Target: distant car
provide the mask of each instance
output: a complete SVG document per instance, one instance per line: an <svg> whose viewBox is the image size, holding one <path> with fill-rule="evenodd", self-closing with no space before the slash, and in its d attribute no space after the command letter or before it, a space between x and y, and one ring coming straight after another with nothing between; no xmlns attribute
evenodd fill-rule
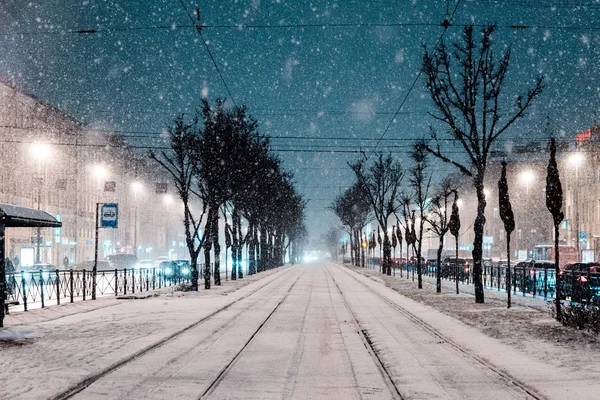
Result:
<svg viewBox="0 0 600 400"><path fill-rule="evenodd" d="M73 266L74 271L75 270L81 270L85 269L87 271L92 271L94 267L94 261L92 260L88 260L77 264ZM97 271L105 271L114 270L115 268L109 261L103 260L98 260L97 263Z"/></svg>
<svg viewBox="0 0 600 400"><path fill-rule="evenodd" d="M134 268L134 266L138 263L138 259L135 255L131 254L123 253L113 254L106 257L107 260L113 264L116 269L130 268Z"/></svg>
<svg viewBox="0 0 600 400"><path fill-rule="evenodd" d="M48 263L37 263L30 266L21 266L21 270L25 272L25 275L31 277L36 280L40 271L42 271L42 278L45 280L49 279L52 273L56 273L57 270L60 270L55 266Z"/></svg>
<svg viewBox="0 0 600 400"><path fill-rule="evenodd" d="M155 267L155 262L151 260L141 260L133 267L138 270L141 269L150 269L154 267Z"/></svg>
<svg viewBox="0 0 600 400"><path fill-rule="evenodd" d="M172 262L174 263L176 268L175 275L184 279L186 279L191 276L191 266L189 261L187 260L176 260Z"/></svg>

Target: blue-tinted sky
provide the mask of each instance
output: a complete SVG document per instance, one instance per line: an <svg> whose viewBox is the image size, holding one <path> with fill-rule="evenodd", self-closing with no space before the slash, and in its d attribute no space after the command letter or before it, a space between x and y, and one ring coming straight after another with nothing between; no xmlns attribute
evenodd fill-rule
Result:
<svg viewBox="0 0 600 400"><path fill-rule="evenodd" d="M456 1L434 0L328 0L229 0L197 1L184 0L190 11L199 3L204 35L236 103L245 104L260 122L262 131L272 137L287 170L295 171L298 189L310 199L307 222L314 232L324 232L335 220L326 208L336 194L353 181L346 164L358 155L328 151L361 148L370 153L374 140L380 137L414 81L421 64L423 43L432 46L443 32L439 23ZM92 125L123 132L133 143L160 145L159 134L173 115L194 110L204 90L210 98L229 97L197 32L193 28L179 0L88 0L5 1L0 8L0 76ZM498 49L512 44L513 56L506 95L525 89L540 73L546 76L546 91L525 119L520 121L498 146L505 146L509 141L538 137L547 114L567 138L598 120L600 41L600 2L592 0L461 0L454 23L500 24L495 39ZM421 79L415 86L378 149L394 151L402 160L409 150L410 140L426 134L431 106ZM445 39L454 41L461 32L460 26L450 27ZM92 29L109 31L83 34L57 32ZM528 25L527 29L508 28L515 25ZM447 166L438 166L441 172L452 170Z"/></svg>

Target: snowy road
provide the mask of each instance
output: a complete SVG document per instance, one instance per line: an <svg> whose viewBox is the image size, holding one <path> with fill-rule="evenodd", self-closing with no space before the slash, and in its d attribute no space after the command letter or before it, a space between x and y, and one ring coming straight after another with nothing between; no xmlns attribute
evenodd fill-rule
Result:
<svg viewBox="0 0 600 400"><path fill-rule="evenodd" d="M102 323L119 323L126 316L133 326L136 318L148 325L141 312L170 317L173 321L162 321L160 332L150 331L144 341L134 346L111 348L115 342L89 343L90 351L77 355L80 364L70 364L71 379L60 381L46 374L51 365L44 365L44 348L37 366L46 379L43 389L34 388L10 397L0 392L0 398L155 399L175 398L250 399L481 399L571 398L562 375L506 348L476 331L385 288L380 283L337 265L322 263L285 268L225 296L208 295L194 298L172 298L169 307L180 313L161 314L165 303L161 299L138 300L87 313L88 322L99 324L94 329L103 330ZM71 323L70 334L80 347L86 348L85 338L79 337L77 319L61 323L61 330ZM4 375L0 380L8 388L21 385ZM136 343L130 332L116 339ZM49 356L46 362L61 366L61 361ZM16 357L28 347L10 349ZM191 312L201 301L204 307L202 312Z"/></svg>

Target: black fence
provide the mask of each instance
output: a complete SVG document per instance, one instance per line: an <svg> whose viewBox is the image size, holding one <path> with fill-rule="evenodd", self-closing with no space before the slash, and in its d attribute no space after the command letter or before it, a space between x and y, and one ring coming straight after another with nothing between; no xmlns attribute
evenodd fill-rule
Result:
<svg viewBox="0 0 600 400"><path fill-rule="evenodd" d="M6 310L8 311L16 307L25 311L30 307L44 307L51 304L71 303L77 300L91 300L92 296L94 278L92 270L63 270L13 273L6 276L7 291ZM191 278L191 270L184 273L177 271L169 271L156 268L144 268L140 269L118 269L97 271L95 279L96 287L96 296L115 296L133 294L177 285L189 282ZM199 277L202 278L204 264L198 264Z"/></svg>

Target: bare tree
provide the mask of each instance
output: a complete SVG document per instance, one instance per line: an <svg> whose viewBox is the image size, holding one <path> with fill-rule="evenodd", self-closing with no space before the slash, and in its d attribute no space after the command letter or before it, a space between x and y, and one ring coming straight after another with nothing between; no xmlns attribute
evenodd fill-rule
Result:
<svg viewBox="0 0 600 400"><path fill-rule="evenodd" d="M549 211L553 216L555 248L555 267L556 285L555 289L556 307L556 319L560 322L562 319L560 298L561 296L560 281L558 278L560 272L559 255L559 226L564 218L564 214L562 210L563 200L563 192L556 160L556 143L554 138L551 138L550 145L550 157L547 172L546 197L546 204Z"/></svg>
<svg viewBox="0 0 600 400"><path fill-rule="evenodd" d="M499 208L500 216L503 222L506 234L507 264L506 278L507 300L507 308L511 308L511 276L510 253L510 246L511 234L515 228L515 220L510 201L508 185L506 174L506 167L507 163L503 160L502 164L501 177L498 183L499 192Z"/></svg>
<svg viewBox="0 0 600 400"><path fill-rule="evenodd" d="M444 239L446 234L450 228L450 219L449 210L455 190L450 179L444 179L441 183L437 191L434 195L431 201L431 209L426 218L430 226L429 230L435 234L438 238L439 242L437 253L436 266L436 292L441 294L441 283L442 255L444 244Z"/></svg>
<svg viewBox="0 0 600 400"><path fill-rule="evenodd" d="M428 171L427 153L421 141L415 144L411 155L414 165L410 170L410 175L409 179L410 185L413 191L413 200L415 207L419 214L418 228L418 232L414 231L415 247L417 262L418 288L422 289L423 285L422 280L422 244L423 240L424 226L426 219L426 213L430 203L429 194L431 183L431 175Z"/></svg>
<svg viewBox="0 0 600 400"><path fill-rule="evenodd" d="M195 152L197 144L196 125L195 121L189 124L185 123L182 116L177 116L173 122L172 126L168 128L170 147L169 151L161 151L160 155L150 151L150 158L154 160L165 170L169 173L173 181L179 197L182 201L184 210L183 221L185 232L186 244L190 257L192 278L191 282L192 290L198 291L198 278L197 261L206 236L199 237L200 228L206 213L206 202L204 202L201 193L198 187L202 184L196 178L195 170L198 162ZM201 214L194 216L191 205L193 199L199 200L203 203Z"/></svg>
<svg viewBox="0 0 600 400"><path fill-rule="evenodd" d="M399 162L395 161L390 153L386 158L380 153L376 159L368 169L365 165L366 159L360 160L356 163L350 165L356 175L359 186L369 201L376 219L383 232L383 264L382 273L391 275L391 243L387 228L387 223L390 216L396 214L401 208L400 198L401 192L401 182L403 178L403 172Z"/></svg>
<svg viewBox="0 0 600 400"><path fill-rule="evenodd" d="M425 47L423 62L423 71L426 78L426 85L437 112L429 114L446 128L449 135L463 150L469 162L453 159L442 146L436 130L431 128L431 141L423 145L427 150L444 162L454 165L464 174L472 178L478 201L477 216L474 225L475 237L473 247L475 298L478 303L484 303L482 272L483 236L484 233L486 201L484 191L484 181L489 153L499 136L508 130L519 118L523 117L533 101L543 91L543 77L539 77L526 94L517 96L513 110L503 109L504 99L502 95L511 55L511 48L507 47L498 58L492 49L492 37L495 30L495 26L489 26L482 29L482 39L480 44L476 43L472 26L465 27L462 41L457 43L449 51L443 42L431 52Z"/></svg>
<svg viewBox="0 0 600 400"><path fill-rule="evenodd" d="M337 215L348 234L350 238L350 243L352 264L358 267L360 255L359 256L361 241L356 237L360 236L356 233L361 231L364 227L372 218L372 213L370 204L357 183L351 186L343 193L337 196L330 208Z"/></svg>

